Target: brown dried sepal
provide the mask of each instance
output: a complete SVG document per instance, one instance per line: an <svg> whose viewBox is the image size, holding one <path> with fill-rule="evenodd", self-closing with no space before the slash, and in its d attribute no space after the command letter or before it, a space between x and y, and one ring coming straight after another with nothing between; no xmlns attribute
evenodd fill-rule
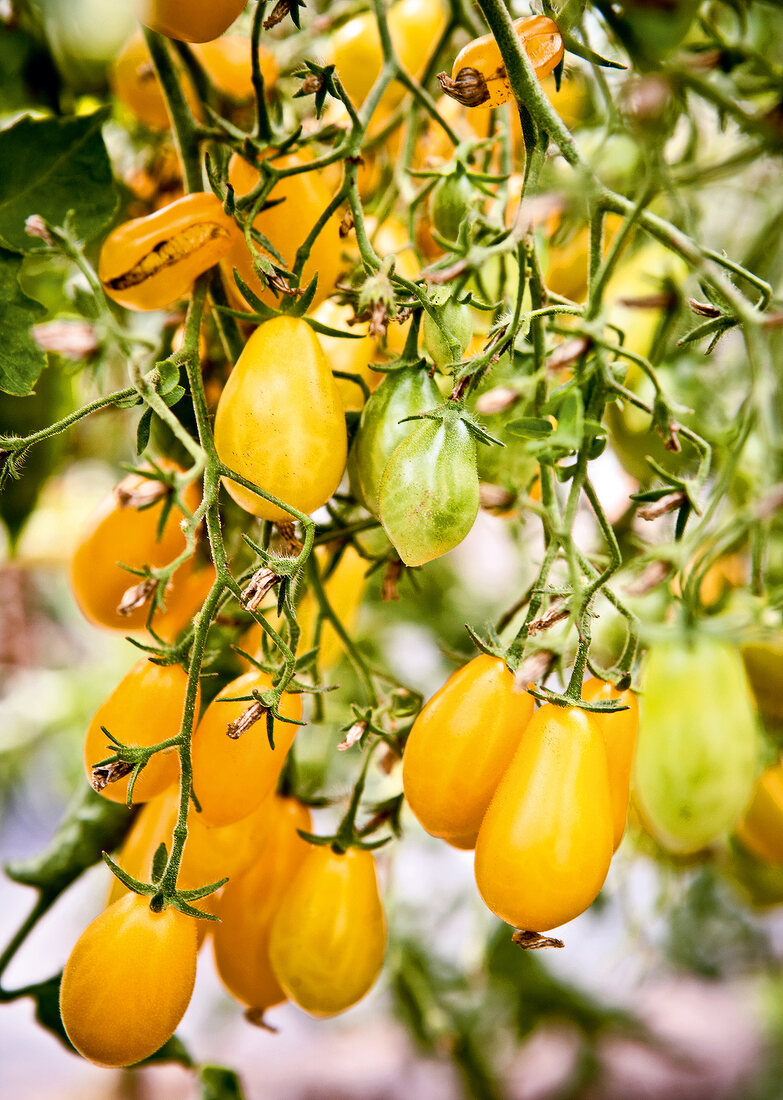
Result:
<svg viewBox="0 0 783 1100"><path fill-rule="evenodd" d="M296 533L294 521L279 521L275 525L280 542L285 549L297 555L302 551L303 545Z"/></svg>
<svg viewBox="0 0 783 1100"><path fill-rule="evenodd" d="M268 708L256 701L249 706L239 717L227 725L226 733L229 738L236 740L249 729L267 713Z"/></svg>
<svg viewBox="0 0 783 1100"><path fill-rule="evenodd" d="M547 948L564 948L564 941L556 938L546 936L539 932L526 930L516 930L512 935L512 942L516 945L525 950L537 950Z"/></svg>
<svg viewBox="0 0 783 1100"><path fill-rule="evenodd" d="M528 636L550 628L568 617L570 613L568 606L560 603L550 609L542 616L530 622L528 629Z"/></svg>
<svg viewBox="0 0 783 1100"><path fill-rule="evenodd" d="M152 478L140 477L135 474L130 474L114 487L113 495L117 504L120 508L131 507L138 509L148 506L167 496L171 488L165 483Z"/></svg>
<svg viewBox="0 0 783 1100"><path fill-rule="evenodd" d="M317 74L310 73L303 80L300 87L300 95L313 95L319 91L322 87L324 82L323 77Z"/></svg>
<svg viewBox="0 0 783 1100"><path fill-rule="evenodd" d="M381 594L383 602L399 601L399 596L397 585L403 570L403 562L398 558L387 563L384 573L382 584Z"/></svg>
<svg viewBox="0 0 783 1100"><path fill-rule="evenodd" d="M107 786L129 775L133 770L134 765L129 762L119 760L109 764L91 767L90 781L94 790L99 793Z"/></svg>
<svg viewBox="0 0 783 1100"><path fill-rule="evenodd" d="M123 595L116 612L123 617L129 615L134 611L144 606L155 592L158 582L153 578L148 578L128 588Z"/></svg>
<svg viewBox="0 0 783 1100"><path fill-rule="evenodd" d="M637 513L639 517L647 521L651 521L680 508L687 501L687 497L685 493L681 491L676 491L662 497L658 500L650 503L639 509Z"/></svg>
<svg viewBox="0 0 783 1100"><path fill-rule="evenodd" d="M267 567L263 567L255 573L241 593L242 603L248 610L255 611L261 604L269 592L280 579L274 571Z"/></svg>
<svg viewBox="0 0 783 1100"><path fill-rule="evenodd" d="M265 1010L261 1008L248 1008L245 1012L245 1019L249 1024L275 1034L279 1030L274 1026L268 1023L265 1018Z"/></svg>
<svg viewBox="0 0 783 1100"><path fill-rule="evenodd" d="M368 727L368 722L365 720L359 720L352 725L348 730L343 740L337 747L339 751L345 751L349 749L359 742L365 733Z"/></svg>
<svg viewBox="0 0 783 1100"><path fill-rule="evenodd" d="M344 213L340 223L338 232L341 239L345 239L354 227L354 219L353 214L350 210L346 210Z"/></svg>
<svg viewBox="0 0 783 1100"><path fill-rule="evenodd" d="M469 66L460 70L453 79L444 72L438 74L439 83L444 93L466 107L478 107L487 101L490 97L485 77L477 70Z"/></svg>

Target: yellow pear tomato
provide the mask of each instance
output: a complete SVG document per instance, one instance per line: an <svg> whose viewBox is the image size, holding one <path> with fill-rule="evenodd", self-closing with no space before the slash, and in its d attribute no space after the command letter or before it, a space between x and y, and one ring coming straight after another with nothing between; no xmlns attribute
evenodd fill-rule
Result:
<svg viewBox="0 0 783 1100"><path fill-rule="evenodd" d="M303 319L281 315L260 325L250 338L236 364L221 395L215 418L215 442L220 458L228 467L278 498L307 514L322 506L337 488L345 469L347 453L346 425L340 394L316 334ZM226 488L239 505L251 514L270 520L290 520L290 513L226 478Z"/></svg>
<svg viewBox="0 0 783 1100"><path fill-rule="evenodd" d="M315 1017L329 1017L345 1011L364 997L376 980L383 964L386 945L386 923L379 892L374 858L369 851L354 849L340 855L327 846L312 846L282 899L272 925L269 952L273 972L288 997L301 1008Z"/></svg>

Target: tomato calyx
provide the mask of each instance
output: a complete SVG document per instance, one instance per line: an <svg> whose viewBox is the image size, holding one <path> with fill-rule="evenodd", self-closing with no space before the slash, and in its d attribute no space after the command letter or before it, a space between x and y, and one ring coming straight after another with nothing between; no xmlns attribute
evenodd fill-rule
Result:
<svg viewBox="0 0 783 1100"><path fill-rule="evenodd" d="M222 887L229 880L225 878L201 887L187 890L169 889L165 886L164 881L168 858L166 847L162 842L154 855L150 883L144 883L130 875L119 866L106 851L102 853L103 860L115 876L129 891L150 898L150 909L158 914L170 905L184 915L198 919L214 921L219 920L218 916L209 912L198 908L190 903L205 898Z"/></svg>
<svg viewBox="0 0 783 1100"><path fill-rule="evenodd" d="M98 794L110 784L129 776L126 802L129 808L132 804L134 788L141 772L156 753L177 747L180 743L180 737L175 737L151 746L126 745L113 736L104 725L101 729L115 750L110 756L92 765L90 772L90 783Z"/></svg>
<svg viewBox="0 0 783 1100"><path fill-rule="evenodd" d="M557 938L546 936L539 932L519 929L513 932L511 939L514 944L525 950L536 950L550 948L564 948L564 941Z"/></svg>

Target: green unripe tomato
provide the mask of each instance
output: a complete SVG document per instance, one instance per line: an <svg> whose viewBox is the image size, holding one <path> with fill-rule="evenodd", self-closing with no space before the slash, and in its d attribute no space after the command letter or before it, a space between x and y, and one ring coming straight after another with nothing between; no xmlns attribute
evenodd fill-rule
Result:
<svg viewBox="0 0 783 1100"><path fill-rule="evenodd" d="M479 489L474 438L462 419L457 416L438 420L427 419L397 447L387 465L380 487L380 518L391 541L405 564L411 566L421 565L448 552L464 539L472 527L479 510Z"/></svg>
<svg viewBox="0 0 783 1100"><path fill-rule="evenodd" d="M443 177L434 187L430 197L430 215L433 227L440 236L451 242L456 242L462 222L468 215L474 188L464 174L459 173Z"/></svg>
<svg viewBox="0 0 783 1100"><path fill-rule="evenodd" d="M738 649L708 636L696 635L651 645L642 677L642 702L634 781L636 804L648 829L668 850L684 854L696 852L734 830L751 800L760 763L760 740L751 693Z"/></svg>
<svg viewBox="0 0 783 1100"><path fill-rule="evenodd" d="M388 373L364 405L352 452L354 456L355 474L362 497L369 511L378 516L379 508L379 488L387 462L400 442L414 431L418 422L412 421L401 422L406 418L439 406L443 402L439 390L425 369L419 367Z"/></svg>
<svg viewBox="0 0 783 1100"><path fill-rule="evenodd" d="M438 311L443 324L451 333L459 345L459 355L455 358L443 333L429 313L424 312L421 328L424 348L438 369L445 372L449 366L463 356L473 335L473 318L470 306L466 304L461 304L449 295L440 306Z"/></svg>

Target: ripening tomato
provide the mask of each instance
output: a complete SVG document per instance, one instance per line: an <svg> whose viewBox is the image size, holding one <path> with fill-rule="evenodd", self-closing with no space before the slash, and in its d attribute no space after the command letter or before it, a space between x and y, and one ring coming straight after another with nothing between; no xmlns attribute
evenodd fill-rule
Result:
<svg viewBox="0 0 783 1100"><path fill-rule="evenodd" d="M474 322L473 312L468 304L459 303L448 293L439 301L438 312L443 323L457 340L460 349L459 358L463 356L471 343ZM440 329L429 313L425 312L422 319L422 338L426 352L439 370L446 371L455 361L444 336Z"/></svg>
<svg viewBox="0 0 783 1100"><path fill-rule="evenodd" d="M767 640L746 643L740 648L744 665L759 712L765 727L775 729L783 724L783 694L780 690L780 685L783 681L783 637L777 635Z"/></svg>
<svg viewBox="0 0 783 1100"><path fill-rule="evenodd" d="M283 896L312 848L296 830L311 831L310 811L295 800L274 797L271 801L270 824L266 839L251 869L227 884L217 904L217 913L220 919L212 933L218 974L231 994L258 1013L287 999L272 969L269 952L271 928Z"/></svg>
<svg viewBox="0 0 783 1100"><path fill-rule="evenodd" d="M87 776L91 780L92 766L112 756L113 748L102 727L123 744L131 746L150 746L178 736L182 722L188 676L179 664L160 666L142 657L130 670L94 714L87 731L84 747L84 757ZM179 774L179 759L175 747L154 754L138 776L133 795L134 803L145 802L175 782ZM115 802L127 801L128 776L107 784L99 793Z"/></svg>
<svg viewBox="0 0 783 1100"><path fill-rule="evenodd" d="M351 849L344 854L337 854L330 847L312 846L282 899L273 922L269 944L269 956L275 976L289 998L312 1016L328 1017L344 1011L362 999L375 982L382 967L386 944L386 923L379 892L374 858L368 850Z"/></svg>
<svg viewBox="0 0 783 1100"><path fill-rule="evenodd" d="M217 38L225 32L244 10L246 0L136 0L141 23L153 30L176 40L193 43L207 42Z"/></svg>
<svg viewBox="0 0 783 1100"><path fill-rule="evenodd" d="M636 695L629 689L620 691L611 684L594 677L582 684L582 698L588 702L613 700L629 709L612 714L602 714L598 712L587 712L603 736L606 747L613 812L614 850L618 848L625 832L628 809L630 781L639 723L638 701Z"/></svg>
<svg viewBox="0 0 783 1100"><path fill-rule="evenodd" d="M476 843L475 874L480 894L489 908L506 923L524 930L546 931L571 921L591 905L602 887L611 862L613 839L612 810L606 752L602 735L586 711L546 704L534 714L485 814Z"/></svg>
<svg viewBox="0 0 783 1100"><path fill-rule="evenodd" d="M215 423L215 442L219 458L235 472L306 514L323 505L338 487L346 465L347 437L343 405L328 362L313 329L302 318L279 316L260 325L247 342L218 401ZM254 515L271 520L290 520L291 514L226 478L225 488L242 508Z"/></svg>
<svg viewBox="0 0 783 1100"><path fill-rule="evenodd" d="M476 463L476 445L470 431L459 415L436 421L427 419L399 444L386 465L379 492L379 515L389 539L407 566L418 566L441 556L457 546L470 532L479 510L479 484Z"/></svg>
<svg viewBox="0 0 783 1100"><path fill-rule="evenodd" d="M747 850L764 862L776 865L783 865L783 761L779 761L764 770L757 783L752 800L742 820L737 828L736 835Z"/></svg>
<svg viewBox="0 0 783 1100"><path fill-rule="evenodd" d="M227 877L231 879L242 874L255 862L271 826L272 814L272 800L267 797L253 813L239 822L225 826L208 826L192 804L187 819L188 835L178 875L178 885L185 889L194 889ZM171 852L173 830L178 816L179 788L170 788L151 800L142 807L124 841L116 860L121 868L141 882L149 881L153 858L161 843ZM107 904L112 903L127 892L121 881L113 874ZM207 922L198 922L206 933Z"/></svg>
<svg viewBox="0 0 783 1100"><path fill-rule="evenodd" d="M642 701L638 744L634 772L634 800L646 826L665 847L677 853L695 853L735 828L750 802L759 765L759 734L750 691L738 650L704 634L655 644L649 649L642 677Z"/></svg>
<svg viewBox="0 0 783 1100"><path fill-rule="evenodd" d="M441 73L440 82L444 91L467 107L493 108L512 101L514 97L499 47L493 34L487 34L471 42L461 50L454 62L450 79ZM541 80L552 73L563 57L564 49L563 42L556 24L546 16L534 16L515 20L513 26L537 78Z"/></svg>
<svg viewBox="0 0 783 1100"><path fill-rule="evenodd" d="M417 423L406 418L434 408L441 404L440 392L426 370L419 368L407 368L387 373L364 407L354 445L358 481L365 504L373 514L378 515L380 484L386 465L398 445L414 431Z"/></svg>
<svg viewBox="0 0 783 1100"><path fill-rule="evenodd" d="M366 12L352 18L331 34L329 45L329 61L335 65L342 84L354 104L358 106L363 103L381 72L383 57L376 19L373 13ZM416 79L422 75L431 49L445 27L446 15L441 0L398 0L388 11L388 26L393 47L403 69ZM402 100L406 89L395 81L384 92L377 109L388 113Z"/></svg>
<svg viewBox="0 0 783 1100"><path fill-rule="evenodd" d="M315 320L331 328L361 337L350 339L318 334L319 341L332 370L359 375L371 390L376 389L384 374L372 369L371 364L380 360L376 343L368 333L366 321L356 325L348 324L354 314L350 306L340 305L331 299L326 299L312 314ZM346 411L358 411L363 407L365 400L364 394L360 387L350 380L337 378L337 385Z"/></svg>
<svg viewBox="0 0 783 1100"><path fill-rule="evenodd" d="M100 1065L118 1067L132 1065L153 1054L171 1037L190 1001L195 980L197 948L196 920L170 907L159 913L151 911L148 898L131 892L100 914L79 937L64 968L60 993L60 1014L70 1041L83 1056Z"/></svg>
<svg viewBox="0 0 783 1100"><path fill-rule="evenodd" d="M131 473L101 504L77 543L69 568L70 585L80 609L87 619L94 624L125 632L144 629L150 607L147 603L122 615L117 610L126 591L139 583L140 577L124 568L162 567L177 558L185 548L185 538L180 526L184 517L177 505L171 506L161 529L160 524L168 496L168 487L155 480ZM177 569L166 595L165 613L157 612L152 623L158 631L162 624L172 637L198 609L215 576L212 567L195 571L193 561L189 560ZM184 503L193 513L201 501L197 483L191 483L184 492Z"/></svg>
<svg viewBox="0 0 783 1100"><path fill-rule="evenodd" d="M270 242L290 270L294 265L297 252L333 197L319 171L306 171L284 177L276 183L268 199L276 205L258 213L252 227ZM306 286L316 274L318 281L313 301L315 307L332 292L341 269L341 243L339 235L339 218L332 216L316 238L303 269L301 285ZM234 268L257 297L270 306L279 308L280 299L254 269L252 256L243 237L240 233L234 238L232 246L223 262L232 298L239 308L244 308L244 301L233 277ZM260 178L258 170L238 155L233 155L229 165L229 182L239 197L243 197L255 187ZM303 154L295 153L274 161L278 168L300 167L308 162ZM280 261L257 245L259 252L276 263Z"/></svg>
<svg viewBox="0 0 783 1100"><path fill-rule="evenodd" d="M104 241L99 258L98 273L107 295L128 309L147 311L167 308L189 293L196 278L221 260L240 236L236 223L224 213L220 200L212 192L196 192L185 196L144 217L131 220L114 229Z"/></svg>
<svg viewBox="0 0 783 1100"><path fill-rule="evenodd" d="M273 790L298 727L294 722L275 721L273 730L274 750L269 744L265 712L235 738L228 735L228 726L246 713L253 704L247 701L228 701L250 695L253 690L266 691L272 687L271 677L255 669L230 682L209 705L201 719L193 739L192 756L194 790L200 804L205 825L227 826L246 818L255 811ZM297 721L301 718L302 708L300 695L284 694L280 704L280 711L287 718Z"/></svg>
<svg viewBox="0 0 783 1100"><path fill-rule="evenodd" d="M515 687L514 677L502 659L482 654L458 669L426 704L417 718L407 740L403 760L403 786L407 802L426 831L461 848L473 848L484 814L533 714L534 704L532 695Z"/></svg>

